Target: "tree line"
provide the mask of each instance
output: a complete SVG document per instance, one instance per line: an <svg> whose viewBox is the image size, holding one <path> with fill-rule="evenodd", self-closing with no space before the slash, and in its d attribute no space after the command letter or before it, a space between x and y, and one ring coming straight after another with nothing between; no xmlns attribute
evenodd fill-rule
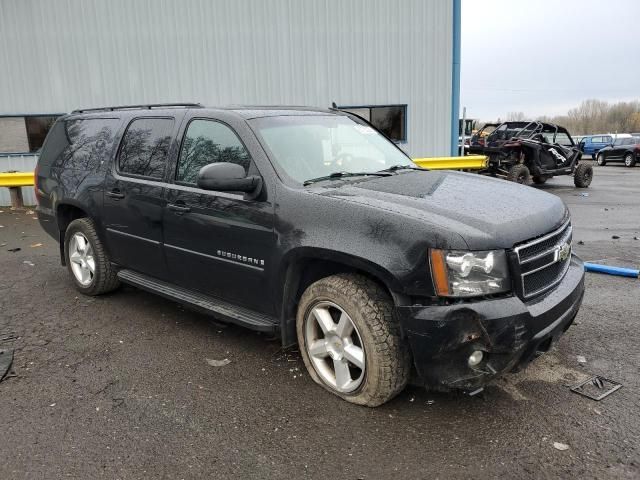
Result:
<svg viewBox="0 0 640 480"><path fill-rule="evenodd" d="M584 101L578 106L569 110L566 115L548 116L541 116L533 119L522 112L509 112L506 117L506 121L515 121L538 120L558 124L567 128L572 135L581 135L601 133L640 133L640 101L610 103L605 101L594 99Z"/></svg>

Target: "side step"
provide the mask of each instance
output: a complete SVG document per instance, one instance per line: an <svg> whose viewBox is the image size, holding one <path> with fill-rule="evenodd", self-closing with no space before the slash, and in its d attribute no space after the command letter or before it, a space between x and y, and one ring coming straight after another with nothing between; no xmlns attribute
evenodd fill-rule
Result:
<svg viewBox="0 0 640 480"><path fill-rule="evenodd" d="M122 269L117 274L118 278L123 282L189 306L203 313L215 316L232 323L258 331L267 332L275 332L278 328L278 320L274 317L261 314L252 310L237 306L219 299L183 288L128 269Z"/></svg>

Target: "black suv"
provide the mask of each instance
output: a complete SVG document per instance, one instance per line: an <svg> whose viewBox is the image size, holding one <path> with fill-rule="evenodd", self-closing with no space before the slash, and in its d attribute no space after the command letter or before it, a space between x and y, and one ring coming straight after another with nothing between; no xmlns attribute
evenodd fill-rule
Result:
<svg viewBox="0 0 640 480"><path fill-rule="evenodd" d="M35 172L40 225L60 243L60 256L78 290L91 296L112 291L125 282L251 329L279 333L285 346L297 344L313 380L350 402L376 407L396 395L410 381L434 389L477 390L501 373L522 367L552 344L571 324L583 299L583 264L571 251L572 230L568 210L559 198L532 188L472 174L418 169L401 150L361 118L340 111L283 107L205 108L197 104L118 107L77 111L58 119L47 138Z"/></svg>

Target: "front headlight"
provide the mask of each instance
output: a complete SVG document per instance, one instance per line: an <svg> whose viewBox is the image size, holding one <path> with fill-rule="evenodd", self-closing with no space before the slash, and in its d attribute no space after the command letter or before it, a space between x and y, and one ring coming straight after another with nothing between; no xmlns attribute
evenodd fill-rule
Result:
<svg viewBox="0 0 640 480"><path fill-rule="evenodd" d="M466 251L430 249L430 260L432 277L438 296L455 297L471 297L505 292L510 290L510 281L506 255L504 250L486 251Z"/></svg>

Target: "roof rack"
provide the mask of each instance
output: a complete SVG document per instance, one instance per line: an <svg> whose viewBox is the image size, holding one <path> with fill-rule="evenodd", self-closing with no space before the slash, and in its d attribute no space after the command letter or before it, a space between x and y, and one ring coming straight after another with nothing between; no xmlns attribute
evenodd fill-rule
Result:
<svg viewBox="0 0 640 480"><path fill-rule="evenodd" d="M150 104L128 105L106 107L102 107L82 109L77 109L72 111L71 113L81 113L101 111L110 111L132 109L147 109L171 107L180 107L199 108L203 108L204 105L197 103L160 103L156 104Z"/></svg>

